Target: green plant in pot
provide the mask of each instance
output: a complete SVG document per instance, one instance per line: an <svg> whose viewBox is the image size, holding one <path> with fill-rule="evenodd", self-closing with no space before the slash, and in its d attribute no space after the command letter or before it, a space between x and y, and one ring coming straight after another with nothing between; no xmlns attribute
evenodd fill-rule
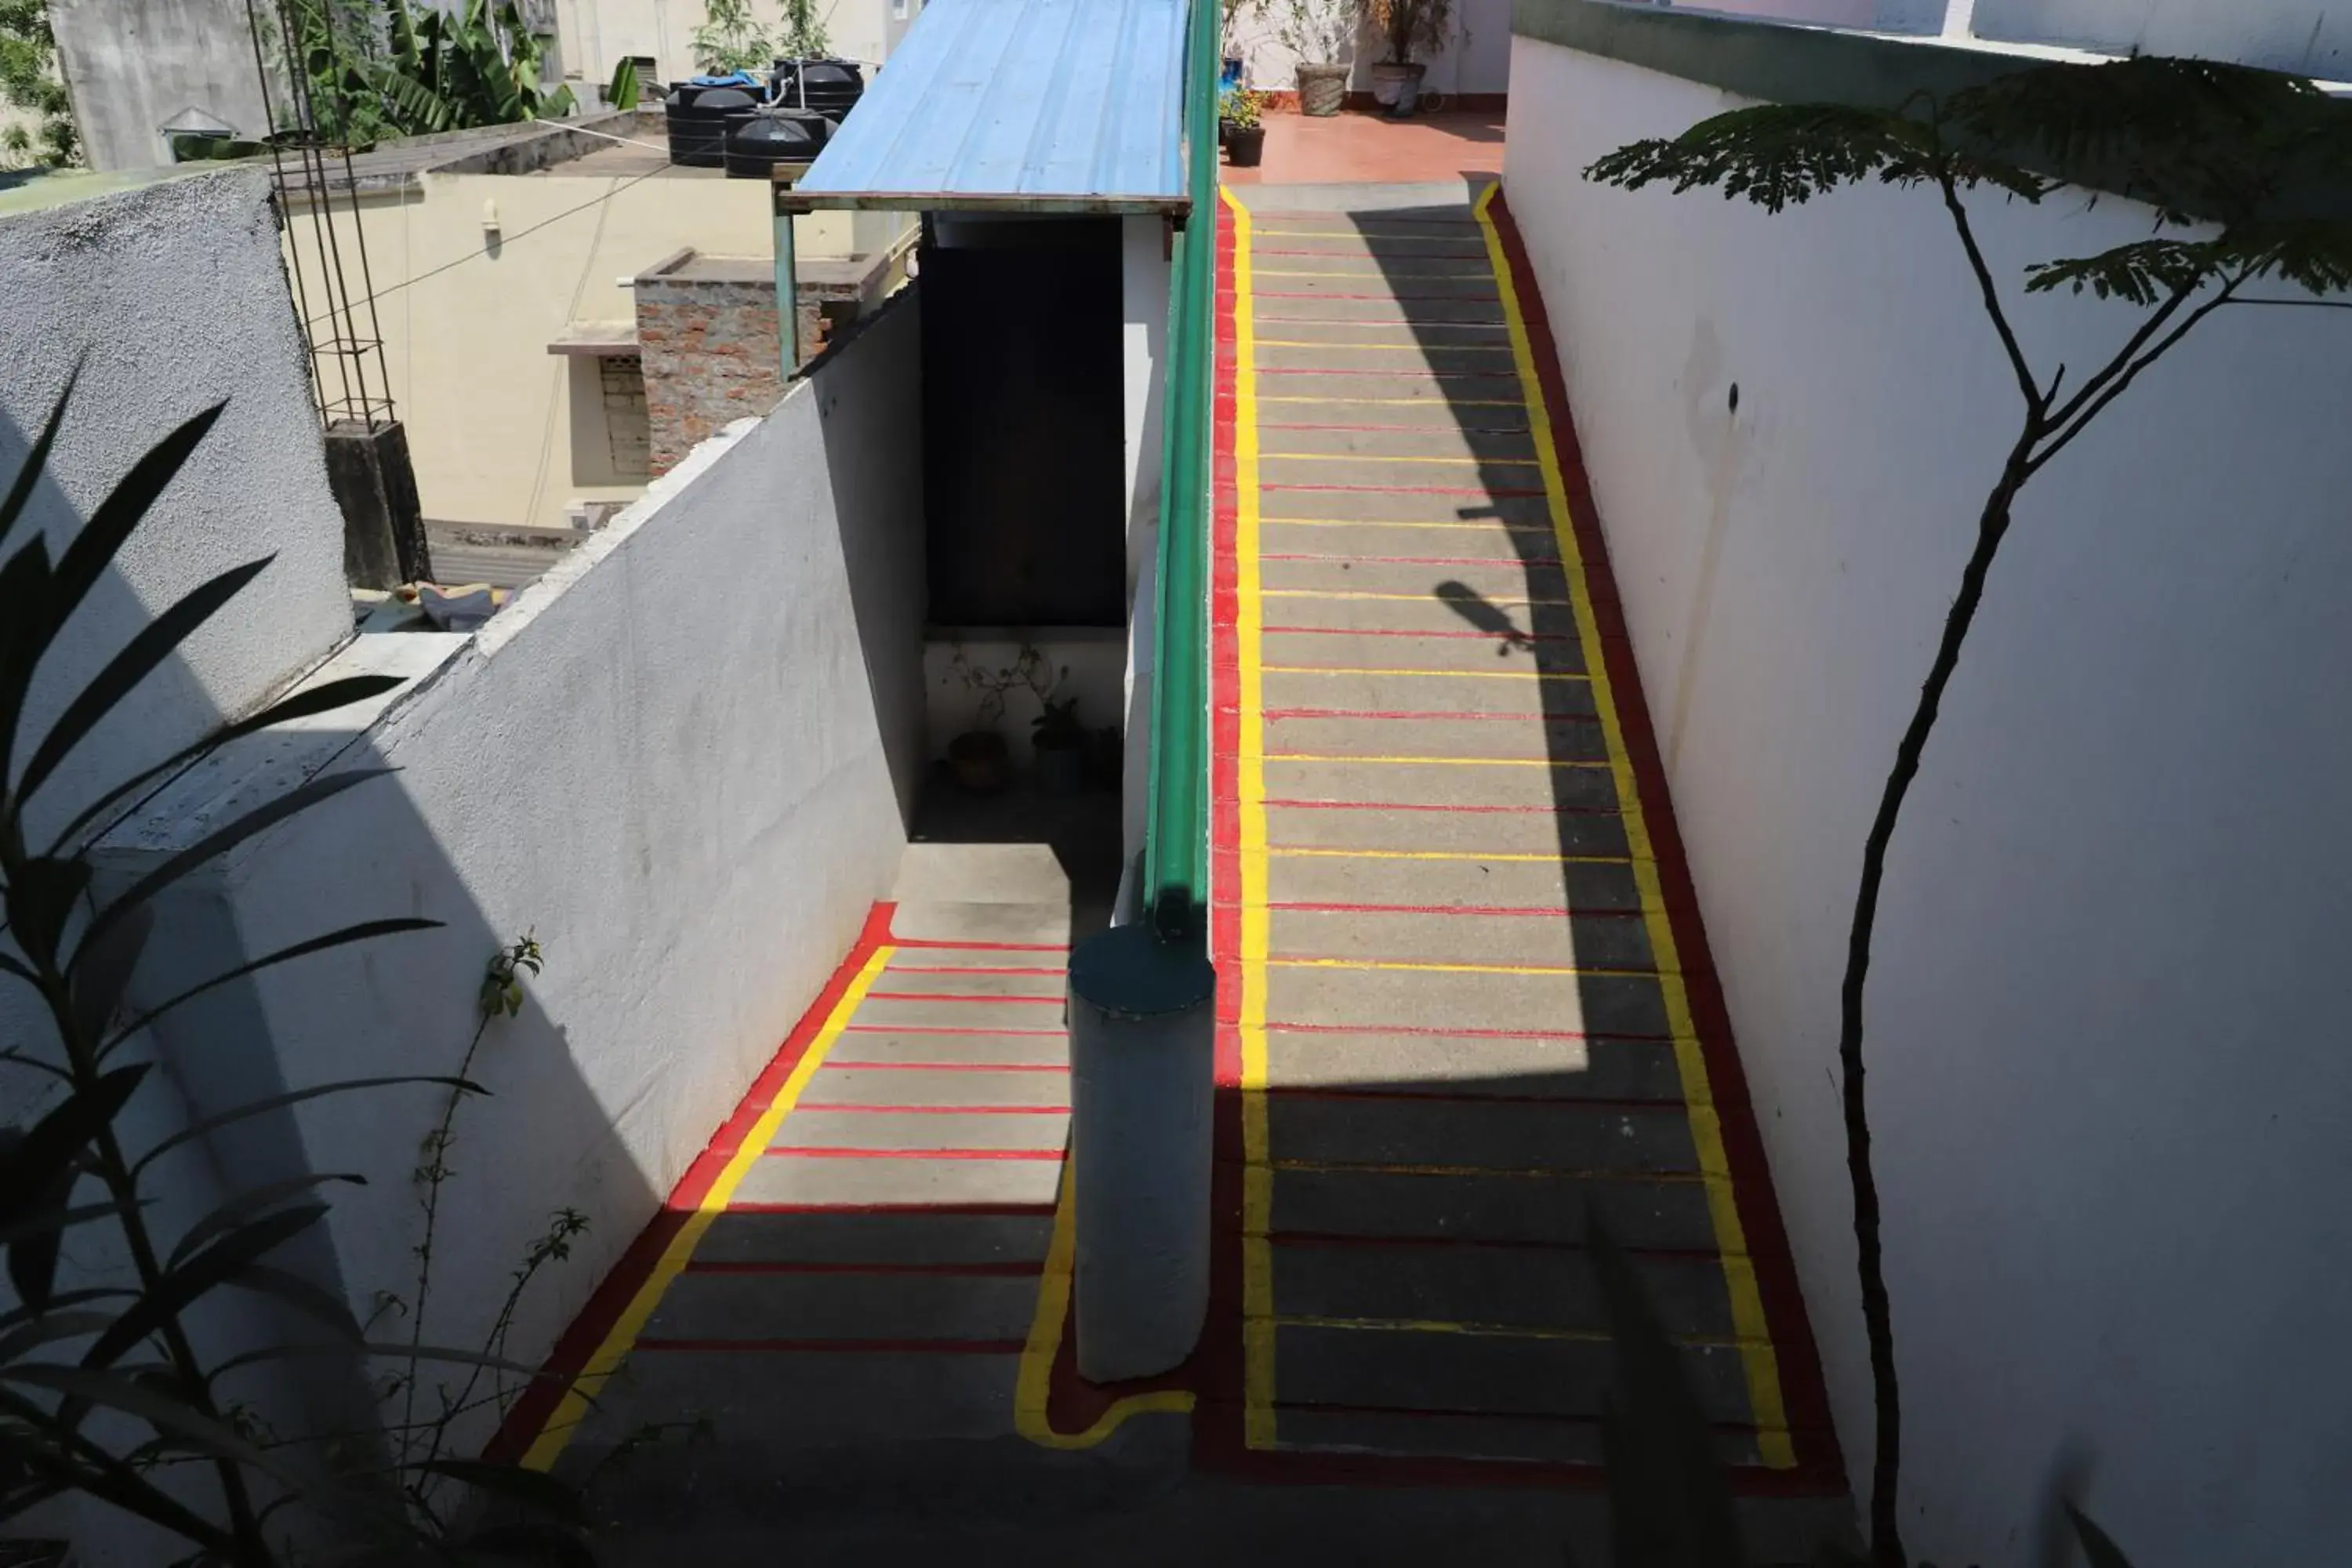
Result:
<svg viewBox="0 0 2352 1568"><path fill-rule="evenodd" d="M1045 699L1040 714L1033 721L1033 741L1040 790L1050 795L1077 795L1086 784L1088 736L1076 716L1077 700L1075 696L1059 700Z"/></svg>
<svg viewBox="0 0 2352 1568"><path fill-rule="evenodd" d="M1342 106L1361 13L1362 0L1286 0L1286 7L1276 28L1278 39L1297 58L1296 74L1301 113L1317 117L1335 116Z"/></svg>
<svg viewBox="0 0 2352 1568"><path fill-rule="evenodd" d="M1001 792L1010 780L1010 749L998 726L1005 716L1008 696L1016 689L1027 688L1045 701L1052 686L1040 683L1046 671L1045 660L1034 647L1024 645L1012 664L993 669L975 666L961 646L954 652L950 668L966 689L977 694L973 726L951 739L946 752L950 773L959 786L970 794L985 795Z"/></svg>
<svg viewBox="0 0 2352 1568"><path fill-rule="evenodd" d="M1244 88L1233 94L1223 111L1222 140L1226 148L1230 164L1235 167L1255 167L1261 163L1265 132L1263 120L1265 94Z"/></svg>
<svg viewBox="0 0 2352 1568"><path fill-rule="evenodd" d="M1367 16L1385 46L1384 57L1371 68L1373 99L1395 118L1410 116L1416 107L1427 64L1415 57L1433 53L1444 45L1452 17L1452 0L1367 0Z"/></svg>

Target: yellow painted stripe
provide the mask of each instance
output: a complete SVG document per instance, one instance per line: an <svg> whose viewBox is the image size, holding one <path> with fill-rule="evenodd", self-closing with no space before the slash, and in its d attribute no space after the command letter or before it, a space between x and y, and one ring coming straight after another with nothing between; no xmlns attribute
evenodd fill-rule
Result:
<svg viewBox="0 0 2352 1568"><path fill-rule="evenodd" d="M1429 851L1309 847L1276 847L1270 851L1276 858L1315 858L1494 863L1580 864L1630 865L1626 857L1591 856L1563 856L1554 853L1490 853L1465 851Z"/></svg>
<svg viewBox="0 0 2352 1568"><path fill-rule="evenodd" d="M1264 673L1322 676L1364 676L1515 680L1586 682L1590 678L1580 673L1513 669L1504 670L1464 670L1435 668L1372 667L1303 667L1263 665Z"/></svg>
<svg viewBox="0 0 2352 1568"><path fill-rule="evenodd" d="M1257 275L1263 277L1309 277L1347 278L1385 281L1393 279L1476 280L1486 279L1488 275L1484 268L1451 271L1403 271L1391 272L1375 266L1366 270L1263 269Z"/></svg>
<svg viewBox="0 0 2352 1568"><path fill-rule="evenodd" d="M1653 955L1669 978L1663 987L1670 1032L1677 1041L1677 1068L1691 1111L1691 1131L1707 1187L1717 1250L1726 1257L1747 1257L1743 1226L1685 990L1678 978L1678 957L1644 824L1631 815L1626 823ZM1497 187L1489 184L1474 203L1510 334L1518 377L1530 418L1560 558L1571 565L1571 584L1581 584L1581 565L1554 437L1546 415L1533 347L1500 236L1489 211ZM1726 1270L1726 1280L1762 1460L1770 1468L1790 1468L1796 1464L1775 1354L1753 1270ZM1581 591L1572 590L1575 617L1605 735L1620 801L1640 798L1592 614Z"/></svg>
<svg viewBox="0 0 2352 1568"><path fill-rule="evenodd" d="M1474 456L1454 456L1410 455L1371 452L1309 453L1277 452L1262 454L1265 458L1295 461L1319 461L1360 464L1367 462L1404 462L1468 466L1538 467L1536 459L1517 458L1485 458Z"/></svg>
<svg viewBox="0 0 2352 1568"><path fill-rule="evenodd" d="M1278 1315L1276 1325L1382 1332L1410 1332L1473 1337L1610 1344L1612 1338L1606 1331L1542 1328L1507 1324L1321 1315ZM1734 1336L1694 1334L1672 1336L1673 1343L1699 1350L1745 1347L1746 1342Z"/></svg>
<svg viewBox="0 0 2352 1568"><path fill-rule="evenodd" d="M1344 755L1284 752L1264 754L1262 761L1292 763L1474 766L1517 766L1584 769L1612 769L1612 762L1530 758L1484 758L1452 756L1390 755Z"/></svg>
<svg viewBox="0 0 2352 1568"><path fill-rule="evenodd" d="M1314 958L1276 958L1269 961L1275 967L1381 972L1467 973L1522 976L1629 977L1654 977L1654 971L1603 966L1520 964L1514 965L1392 960L1367 960L1318 957Z"/></svg>
<svg viewBox="0 0 2352 1568"><path fill-rule="evenodd" d="M1284 517L1260 519L1265 525L1494 532L1540 529L1549 534L1549 524L1516 523L1501 520L1469 521L1399 521ZM1499 556L1494 558L1497 564L1522 564L1517 557Z"/></svg>
<svg viewBox="0 0 2352 1568"><path fill-rule="evenodd" d="M1260 567L1258 424L1251 219L1246 208L1228 191L1220 192L1234 219L1235 323L1236 635L1241 756L1237 759L1241 948L1240 1072L1244 1158L1244 1219L1246 1231L1261 1237L1272 1221L1266 1083L1265 999L1269 924L1262 672L1263 592ZM1268 1448L1276 1443L1271 1260L1263 1239L1244 1243L1244 1438L1247 1447Z"/></svg>
<svg viewBox="0 0 2352 1568"><path fill-rule="evenodd" d="M1188 1413L1194 1407L1195 1394L1186 1390L1166 1390L1117 1399L1090 1426L1078 1433L1059 1433L1051 1426L1049 1409L1051 1372L1064 1332L1073 1287L1075 1257L1075 1216L1071 1172L1066 1161L1059 1187L1053 1230L1035 1310L1017 1374L1014 1407L1016 1431L1034 1445L1055 1450L1082 1450L1099 1445L1133 1415L1156 1413Z"/></svg>
<svg viewBox="0 0 2352 1568"><path fill-rule="evenodd" d="M728 1205L743 1178L758 1162L896 950L885 944L874 952L845 991L798 1063L668 1247L526 1452L523 1465L541 1471L551 1469L575 1429L589 1415L594 1396L625 1360L664 1295L690 1260L701 1238Z"/></svg>

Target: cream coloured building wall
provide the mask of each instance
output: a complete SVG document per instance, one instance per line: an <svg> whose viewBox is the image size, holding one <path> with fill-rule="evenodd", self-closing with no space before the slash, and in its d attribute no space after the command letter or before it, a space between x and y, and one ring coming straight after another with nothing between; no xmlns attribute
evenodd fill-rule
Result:
<svg viewBox="0 0 2352 1568"><path fill-rule="evenodd" d="M680 170L604 177L558 171L526 175L420 174L407 188L362 195L356 221L343 197L332 204L347 273L357 272L349 237L355 221L363 231L391 395L407 431L425 517L460 523L563 527L573 501L627 500L642 493L645 480L615 472L597 359L551 354L548 346L578 323L611 323L625 336L635 321L630 279L686 247L710 256L769 258L773 247L766 184ZM821 214L796 220L798 254L806 260L849 255L853 248L850 215ZM301 213L289 227L289 249L312 279L310 310L320 310L310 222Z"/></svg>
<svg viewBox="0 0 2352 1568"><path fill-rule="evenodd" d="M616 62L625 56L656 58L664 81L680 79L695 72L690 39L708 15L702 0L555 0L558 26L566 68L591 84L607 80ZM876 63L886 58L892 39L920 7L920 0L821 0L818 8L836 56ZM751 0L752 16L772 33L782 18L779 0Z"/></svg>

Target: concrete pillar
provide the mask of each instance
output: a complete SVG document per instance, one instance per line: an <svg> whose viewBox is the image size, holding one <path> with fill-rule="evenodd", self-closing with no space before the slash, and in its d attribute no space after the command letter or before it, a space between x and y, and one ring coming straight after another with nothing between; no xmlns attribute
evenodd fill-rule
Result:
<svg viewBox="0 0 2352 1568"><path fill-rule="evenodd" d="M431 565L412 464L403 426L395 420L371 425L362 421L338 421L329 426L323 437L329 484L345 521L345 572L353 586L389 589L404 582L430 580Z"/></svg>
<svg viewBox="0 0 2352 1568"><path fill-rule="evenodd" d="M1197 942L1161 942L1148 925L1117 926L1082 942L1072 953L1069 984L1077 1368L1091 1382L1111 1382L1164 1373L1190 1355L1204 1325L1209 1287L1215 974Z"/></svg>

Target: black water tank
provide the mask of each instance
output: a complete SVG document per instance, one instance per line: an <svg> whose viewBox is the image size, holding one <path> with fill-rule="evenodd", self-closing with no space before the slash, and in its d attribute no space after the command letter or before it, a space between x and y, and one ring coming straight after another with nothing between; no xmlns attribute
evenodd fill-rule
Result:
<svg viewBox="0 0 2352 1568"><path fill-rule="evenodd" d="M840 122L862 98L865 86L861 67L856 62L836 59L796 60L778 59L771 78L772 95L777 103L793 109L807 108Z"/></svg>
<svg viewBox="0 0 2352 1568"><path fill-rule="evenodd" d="M764 111L730 132L726 138L725 168L730 178L767 178L776 163L806 163L814 159L836 128L832 121L813 111L777 109Z"/></svg>
<svg viewBox="0 0 2352 1568"><path fill-rule="evenodd" d="M669 161L676 165L717 168L724 166L726 134L751 120L756 107L751 93L732 88L698 88L680 83L665 100Z"/></svg>

